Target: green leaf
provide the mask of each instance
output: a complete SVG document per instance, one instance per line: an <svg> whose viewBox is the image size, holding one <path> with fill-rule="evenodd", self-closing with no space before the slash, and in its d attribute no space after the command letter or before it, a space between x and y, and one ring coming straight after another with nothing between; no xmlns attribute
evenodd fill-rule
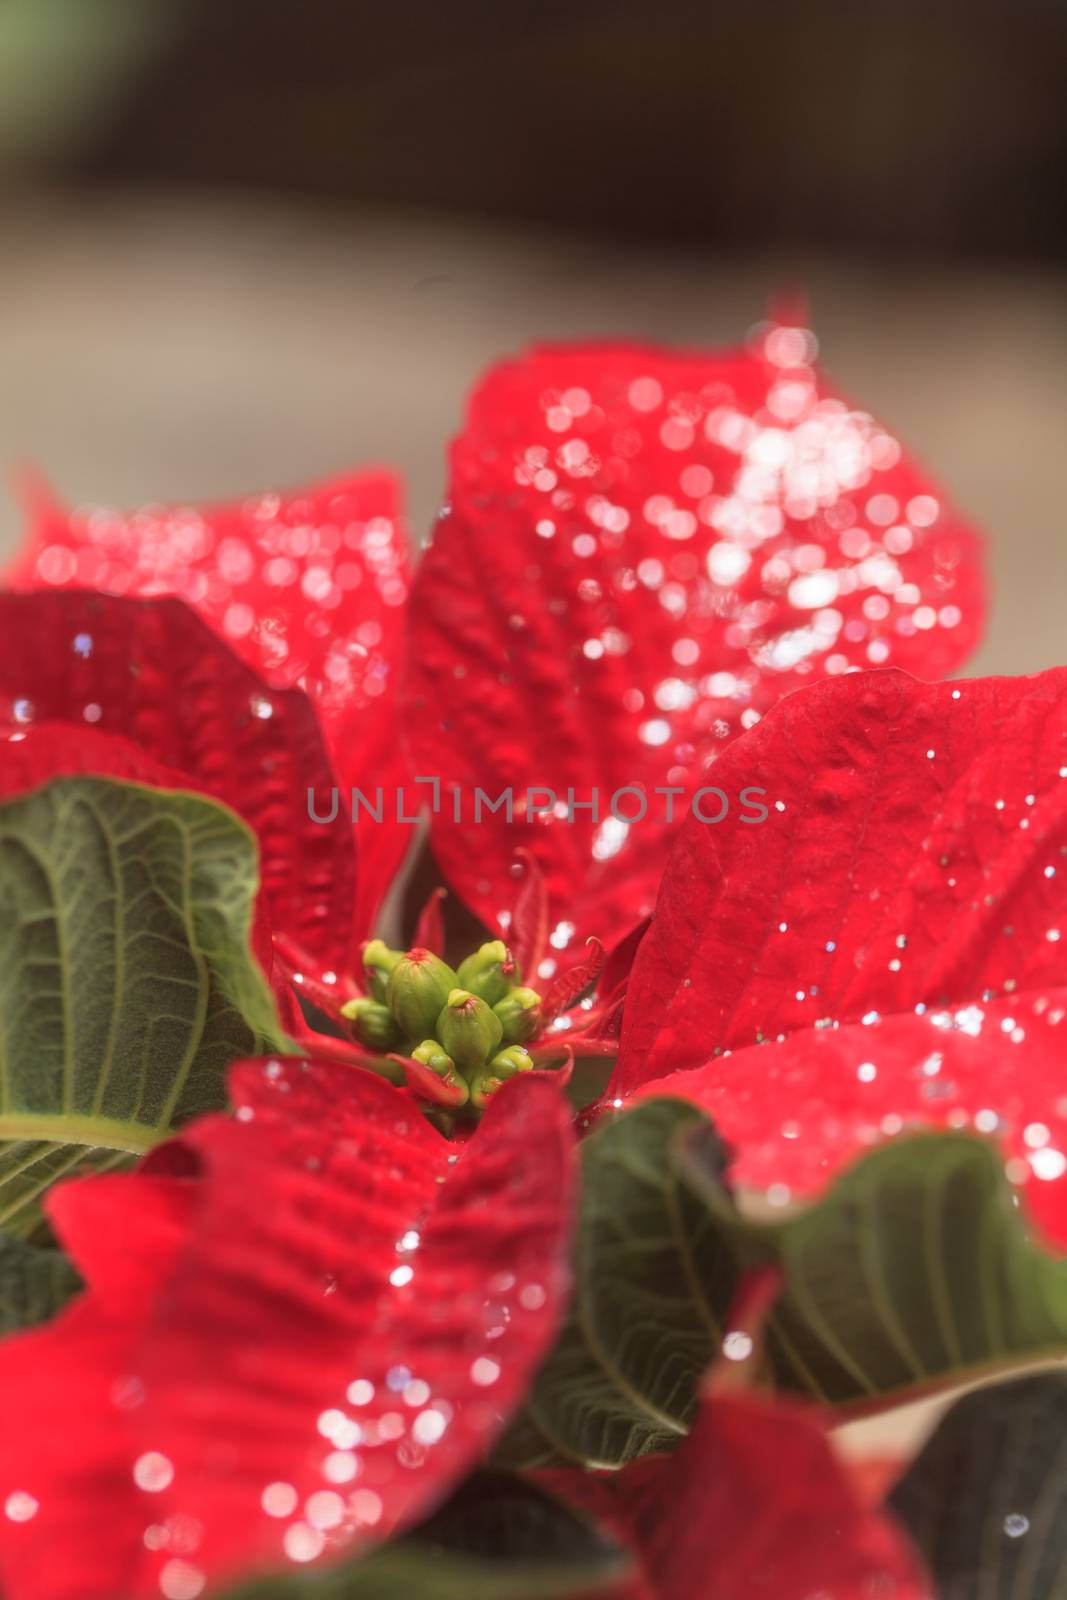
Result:
<svg viewBox="0 0 1067 1600"><path fill-rule="evenodd" d="M555 1349L536 1380L530 1401L499 1448L499 1460L512 1465L546 1465L559 1459L612 1467L650 1451L669 1450L688 1429L697 1381L718 1347L737 1274L735 1260L720 1233L673 1172L671 1150L677 1135L685 1129L712 1131L701 1113L675 1099L652 1100L603 1126L583 1145L582 1196L575 1264L576 1291ZM718 1144L707 1155L714 1165Z"/></svg>
<svg viewBox="0 0 1067 1600"><path fill-rule="evenodd" d="M888 1502L909 1531L932 1574L940 1600L982 1600L985 1596L1027 1600L1067 1600L1067 1373L1044 1372L968 1394L949 1411Z"/></svg>
<svg viewBox="0 0 1067 1600"><path fill-rule="evenodd" d="M358 1561L332 1568L259 1579L228 1596L226 1600L395 1600L398 1595L407 1600L565 1600L569 1597L594 1597L626 1576L625 1557L583 1519L538 1486L509 1474L482 1470L470 1477L438 1512L412 1533Z"/></svg>
<svg viewBox="0 0 1067 1600"><path fill-rule="evenodd" d="M784 1284L767 1328L768 1362L776 1385L842 1408L873 1409L943 1382L1067 1348L1067 1278L1064 1267L1031 1243L999 1156L987 1142L960 1133L921 1133L880 1146L842 1177L818 1204L778 1221L753 1221L740 1215L723 1180L724 1152L704 1114L677 1099L652 1099L602 1126L583 1147L583 1192L573 1302L564 1328L523 1413L497 1451L501 1463L527 1466L567 1460L612 1467L652 1450L670 1449L692 1421L699 1378L720 1353L731 1301L743 1272L767 1263L779 1266Z"/></svg>
<svg viewBox="0 0 1067 1600"><path fill-rule="evenodd" d="M235 1058L285 1047L269 987L249 948L257 878L256 844L239 818L205 797L94 778L63 778L0 806L0 1228L24 1235L37 1224L39 1198L54 1180L80 1170L103 1170L129 1162L191 1116L225 1105L225 1069Z"/></svg>
<svg viewBox="0 0 1067 1600"><path fill-rule="evenodd" d="M17 1239L0 1234L0 1334L5 1334L46 1320L65 1303L67 1299L81 1287L81 1279L66 1255L56 1248L39 1248Z"/></svg>

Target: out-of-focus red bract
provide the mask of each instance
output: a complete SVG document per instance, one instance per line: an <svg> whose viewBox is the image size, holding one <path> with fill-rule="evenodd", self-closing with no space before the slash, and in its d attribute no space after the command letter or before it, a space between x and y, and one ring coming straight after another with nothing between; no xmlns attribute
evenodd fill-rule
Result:
<svg viewBox="0 0 1067 1600"><path fill-rule="evenodd" d="M552 1474L548 1481L596 1515L633 1553L642 1570L626 1600L804 1600L872 1600L932 1600L933 1591L903 1533L886 1516L864 1506L814 1415L802 1406L749 1394L708 1396L689 1435L671 1456L646 1458L613 1475Z"/></svg>
<svg viewBox="0 0 1067 1600"><path fill-rule="evenodd" d="M230 1574L311 1562L386 1536L417 1519L480 1457L518 1403L555 1330L566 1286L572 1184L570 1116L556 1087L542 1080L505 1085L472 1142L452 1146L424 1121L409 1097L369 1073L288 1059L239 1065L230 1082L237 1115L204 1119L150 1159L144 1172L69 1185L54 1196L52 1212L91 1286L57 1321L0 1346L0 1384L6 1419L0 1450L0 1575L7 1600L99 1600L189 1592Z"/></svg>

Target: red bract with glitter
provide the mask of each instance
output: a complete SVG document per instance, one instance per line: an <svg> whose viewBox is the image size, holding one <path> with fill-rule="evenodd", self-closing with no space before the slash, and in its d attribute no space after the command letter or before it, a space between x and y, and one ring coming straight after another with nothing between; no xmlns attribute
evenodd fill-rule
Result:
<svg viewBox="0 0 1067 1600"><path fill-rule="evenodd" d="M736 1152L734 1178L779 1200L811 1196L870 1144L922 1123L995 1134L1032 1213L1061 1248L1067 1246L1067 1115L1062 1066L1067 997L1067 669L1034 677L926 685L898 672L853 676L792 695L722 756L715 778L766 785L770 816L760 827L686 825L665 874L654 920L633 968L619 1062L607 1095L618 1106L637 1093L678 1093L703 1105Z"/></svg>
<svg viewBox="0 0 1067 1600"><path fill-rule="evenodd" d="M976 642L983 601L973 535L879 424L836 394L813 364L814 340L803 330L772 326L749 349L720 357L627 344L543 347L492 370L472 396L465 430L453 446L448 505L417 575L412 598L414 651L402 703L417 769L441 775L445 793L433 843L446 875L487 924L500 926L510 905L510 841L500 830L452 818L447 793L539 788L528 832L548 882L556 951L578 948L590 933L614 939L650 912L670 842L709 761L785 692L816 678L889 663L938 678L964 662ZM741 811L743 779L726 797L733 813ZM568 810L568 801L589 802L595 790L600 807ZM713 817L724 802L708 796L702 809Z"/></svg>
<svg viewBox="0 0 1067 1600"><path fill-rule="evenodd" d="M300 687L314 703L332 770L338 784L400 786L407 772L396 736L396 661L401 653L410 574L398 483L390 472L368 471L309 487L291 495L261 494L238 503L201 508L150 505L128 514L102 508L69 512L35 482L26 497L32 520L31 536L6 578L14 590L88 590L126 597L175 596L193 609L247 666L248 689L220 683L229 739L249 715L266 720L288 701L274 692ZM359 927L366 930L406 846L408 831L385 816L360 871ZM173 689L190 667L164 639L151 641L152 666L171 695L171 712L179 711ZM306 790L324 785L324 771L306 761L302 780L292 775L287 797L307 821ZM98 713L72 702L62 714L122 731L113 689ZM70 615L39 622L51 637L64 637ZM189 704L205 712L207 704L195 680L189 684ZM321 954L313 941L306 955L322 967ZM65 650L55 652L60 672L65 664Z"/></svg>
<svg viewBox="0 0 1067 1600"><path fill-rule="evenodd" d="M51 772L39 771L36 782L61 772L93 772L141 778L134 766L119 774L110 760L94 754L100 735L136 746L142 759L167 766L175 783L201 790L230 805L254 828L259 842L263 896L283 961L289 968L313 960L320 970L347 970L353 955L356 868L352 837L342 818L321 826L307 815L306 785L331 783L331 770L314 710L300 690L273 691L182 604L170 599L141 601L77 592L0 596L0 710L6 710L7 735L19 743L45 725L50 729ZM25 765L25 753L17 747L3 759L17 771Z"/></svg>

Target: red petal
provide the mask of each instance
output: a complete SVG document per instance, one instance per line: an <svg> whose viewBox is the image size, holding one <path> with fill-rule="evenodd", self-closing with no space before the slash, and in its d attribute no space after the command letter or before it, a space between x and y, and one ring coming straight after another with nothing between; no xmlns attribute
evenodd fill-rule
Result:
<svg viewBox="0 0 1067 1600"><path fill-rule="evenodd" d="M419 771L442 775L447 799L435 824L435 847L446 872L485 921L498 926L515 898L509 872L516 843L530 845L547 874L558 947L576 951L590 932L612 943L651 909L671 833L658 785L694 789L708 757L786 691L822 675L889 661L937 677L965 660L976 639L983 604L974 536L881 426L837 397L810 363L811 335L779 326L750 353L672 352L624 343L540 348L491 370L473 396L464 432L453 448L449 509L419 570L413 594L413 654L405 696ZM518 802L530 785L584 801L598 789L602 816L528 823L520 806L512 829L472 821L475 786L494 796L510 784ZM613 792L632 785L646 789L649 815L628 830L609 818ZM448 787L459 785L466 821L454 825ZM634 816L641 799L622 795L618 810Z"/></svg>
<svg viewBox="0 0 1067 1600"><path fill-rule="evenodd" d="M985 997L1067 983L1067 668L1032 677L927 685L895 672L851 676L793 695L722 756L714 775L724 790L745 782L766 789L767 820L755 826L730 817L717 827L689 821L672 855L652 925L639 950L629 985L622 1055L612 1089L622 1095L676 1068L699 1067L715 1054L812 1027L831 1027L871 1016L982 1003Z"/></svg>
<svg viewBox="0 0 1067 1600"><path fill-rule="evenodd" d="M751 1189L765 1191L783 1185L793 1199L811 1198L875 1142L918 1126L972 1129L994 1137L1012 1161L1008 1172L1025 1197L1027 1212L1054 1245L1067 1251L1067 1098L1064 1094L1067 988L1022 993L915 1014L895 1015L833 1029L804 1029L771 1046L735 1052L725 1059L651 1083L639 1096L674 1093L703 1107L735 1153L730 1180Z"/></svg>
<svg viewBox="0 0 1067 1600"><path fill-rule="evenodd" d="M592 935L587 942L588 953L584 959L550 984L545 995L542 1015L546 1026L567 1010L600 975L605 965L605 953L601 942Z"/></svg>
<svg viewBox="0 0 1067 1600"><path fill-rule="evenodd" d="M416 925L412 942L413 946L423 948L438 956L444 956L445 938L443 914L443 902L447 897L447 891L442 887L437 887L431 891L420 912Z"/></svg>
<svg viewBox="0 0 1067 1600"><path fill-rule="evenodd" d="M403 1067L408 1088L420 1099L434 1105L449 1108L464 1104L468 1098L466 1086L460 1083L450 1085L421 1062L396 1054L390 1054L389 1058Z"/></svg>
<svg viewBox="0 0 1067 1600"><path fill-rule="evenodd" d="M933 1592L905 1538L887 1518L864 1508L812 1414L801 1407L750 1396L707 1398L690 1435L672 1456L637 1462L589 1494L572 1476L555 1482L572 1488L616 1530L625 1533L640 1554L654 1600L745 1600L866 1600L873 1594L893 1595L894 1600L929 1600Z"/></svg>
<svg viewBox="0 0 1067 1600"><path fill-rule="evenodd" d="M628 981L637 952L650 924L651 918L647 918L636 924L627 936L615 946L605 966L600 983L600 989L604 994L611 995Z"/></svg>
<svg viewBox="0 0 1067 1600"><path fill-rule="evenodd" d="M50 1219L76 1264L99 1300L121 1314L143 1305L151 1288L164 1281L186 1242L194 1210L200 1199L199 1184L188 1177L139 1174L132 1206L130 1181L126 1175L108 1175L86 1183L62 1182L48 1195L46 1206Z"/></svg>
<svg viewBox="0 0 1067 1600"><path fill-rule="evenodd" d="M187 776L152 759L143 748L119 736L102 733L73 723L35 723L17 728L0 723L0 799L27 793L61 775L92 775L169 788L189 787Z"/></svg>
<svg viewBox="0 0 1067 1600"><path fill-rule="evenodd" d="M266 1564L282 1565L384 1535L420 1516L482 1454L518 1401L553 1335L566 1286L564 1264L569 1233L571 1140L567 1107L551 1084L519 1080L502 1088L469 1146L450 1146L421 1119L406 1095L366 1073L289 1061L238 1067L232 1085L237 1117L204 1119L179 1142L204 1163L188 1241L133 1334L115 1327L88 1352L62 1322L0 1348L0 1384L6 1405L13 1375L24 1421L39 1403L53 1430L29 1446L7 1427L0 1441L0 1506L13 1491L31 1495L40 1508L28 1522L0 1526L0 1568L8 1600L111 1600L113 1594L158 1595L162 1573L179 1561L209 1579ZM144 1403L118 1414L109 1396L114 1381L134 1376ZM148 1452L163 1479L155 1493L135 1490L131 1473ZM131 1210L143 1177L125 1181ZM104 1315L92 1293L78 1311ZM67 1190L67 1207L94 1185Z"/></svg>
<svg viewBox="0 0 1067 1600"><path fill-rule="evenodd" d="M316 824L308 814L307 789L328 793L333 782L312 708L301 691L272 691L182 604L174 600L136 601L79 592L0 596L0 729L20 731L37 721L63 721L131 741L153 766L162 762L185 786L200 789L232 806L258 833L261 873L277 938L293 964L303 959L319 971L343 972L351 956L355 864L351 833L342 810L333 824ZM82 772L101 746L85 754L80 731L71 735L71 768Z"/></svg>
<svg viewBox="0 0 1067 1600"><path fill-rule="evenodd" d="M401 651L409 574L398 481L384 470L338 478L288 495L263 494L238 502L199 509L153 505L128 513L89 508L70 512L40 490L33 495L34 531L7 579L14 588L91 589L126 596L174 595L184 600L275 690L300 686L316 704L334 771L343 787L386 788L387 818L394 811L393 790L404 781L405 769L395 733L395 665ZM364 930L410 839L410 831L394 822L377 826L360 875L360 925ZM309 774L301 780L301 793L316 780ZM328 808L328 783L319 802Z"/></svg>
<svg viewBox="0 0 1067 1600"><path fill-rule="evenodd" d="M561 1090L568 1085L573 1075L575 1055L573 1045L563 1041L550 1041L543 1044L531 1045L530 1052L535 1064L532 1076L552 1080ZM552 1063L549 1067L544 1063Z"/></svg>
<svg viewBox="0 0 1067 1600"><path fill-rule="evenodd" d="M296 991L336 1023L341 1023L341 1009L346 1002L362 992L358 981L351 975L328 970L324 975L317 975L314 966L306 957L302 958L290 943L284 954L282 981L290 980L291 1003L285 1009L290 1012L294 1005L299 1013ZM310 1030L310 1036L316 1040L324 1036L314 1030ZM349 1038L349 1030L346 1024L341 1028L345 1037ZM303 1022L302 1031L309 1031Z"/></svg>
<svg viewBox="0 0 1067 1600"><path fill-rule="evenodd" d="M514 911L509 929L514 945L514 956L522 981L530 986L535 980L546 952L550 926L548 892L544 877L536 857L523 847L518 847L510 870L514 876L517 868L521 875L521 885L514 896Z"/></svg>
<svg viewBox="0 0 1067 1600"><path fill-rule="evenodd" d="M45 1328L8 1338L0 1349L0 1389L4 1410L4 1428L0 1440L0 1570L5 1594L16 1600L102 1600L131 1593L129 1581L148 1519L132 1488L130 1451L123 1449L121 1407L137 1404L141 1395L127 1358L141 1330L135 1304L121 1317L96 1298L82 1297Z"/></svg>
<svg viewBox="0 0 1067 1600"><path fill-rule="evenodd" d="M185 1179L141 1176L106 1177L63 1185L52 1192L48 1207L96 1292L84 1294L47 1326L5 1340L0 1349L0 1387L5 1421L0 1439L0 1567L5 1595L50 1600L93 1600L132 1593L132 1576L142 1562L146 1498L134 1489L133 1467L146 1451L131 1447L145 1400L137 1372L138 1353L154 1297L182 1248L197 1186Z"/></svg>

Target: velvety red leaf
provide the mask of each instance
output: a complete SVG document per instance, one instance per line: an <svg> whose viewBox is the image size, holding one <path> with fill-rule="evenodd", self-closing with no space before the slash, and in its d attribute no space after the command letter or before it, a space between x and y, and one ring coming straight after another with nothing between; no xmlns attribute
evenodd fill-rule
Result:
<svg viewBox="0 0 1067 1600"><path fill-rule="evenodd" d="M647 1458L610 1477L555 1475L555 1486L583 1503L636 1551L644 1570L644 1582L636 1585L634 1600L799 1600L931 1600L933 1591L906 1539L887 1517L865 1508L812 1414L800 1406L745 1396L713 1396L705 1400L691 1434L670 1457Z"/></svg>
<svg viewBox="0 0 1067 1600"><path fill-rule="evenodd" d="M145 1532L146 1517L132 1490L130 1453L116 1448L116 1400L137 1399L136 1386L122 1387L123 1359L139 1330L135 1312L125 1322L98 1300L86 1298L76 1302L45 1329L8 1338L0 1351L0 1386L4 1407L4 1429L0 1441L0 1573L6 1594L15 1597L41 1596L41 1600L99 1600L131 1592L125 1585L132 1566L131 1553Z"/></svg>
<svg viewBox="0 0 1067 1600"><path fill-rule="evenodd" d="M685 825L668 867L652 926L638 953L629 985L621 1055L607 1098L621 1101L646 1084L700 1100L737 1152L735 1175L742 1181L808 1195L870 1142L920 1121L996 1134L1017 1157L1012 1176L1029 1184L1032 1208L1055 1238L1067 1244L1067 1102L1060 1098L1060 1023L1067 1009L1067 670L1032 677L927 685L895 672L855 675L792 695L720 758L715 777L724 787L741 780L766 787L768 816L763 824Z"/></svg>
<svg viewBox="0 0 1067 1600"><path fill-rule="evenodd" d="M568 1010L602 973L605 963L605 952L600 941L592 936L587 944L585 958L572 967L564 974L553 980L545 993L542 1013L545 1025L550 1025L555 1019Z"/></svg>
<svg viewBox="0 0 1067 1600"><path fill-rule="evenodd" d="M0 1576L6 1596L95 1600L130 1594L130 1575L140 1563L147 1499L134 1486L133 1467L146 1453L132 1446L144 1396L135 1366L154 1298L186 1236L180 1223L192 1197L188 1183L180 1194L173 1179L109 1176L52 1190L48 1208L67 1235L76 1260L93 1287L45 1327L10 1337L0 1345L0 1386L5 1424L0 1432ZM130 1181L136 1181L136 1204L131 1205Z"/></svg>
<svg viewBox="0 0 1067 1600"><path fill-rule="evenodd" d="M445 940L443 904L448 892L442 887L437 887L431 891L420 911L412 939L412 946L426 949L439 956L443 956L445 952Z"/></svg>
<svg viewBox="0 0 1067 1600"><path fill-rule="evenodd" d="M76 1240L104 1232L108 1199L127 1188L107 1244L138 1206L139 1185L189 1184L195 1193L183 1245L148 1275L143 1315L126 1317L122 1286L91 1290L64 1320L0 1347L0 1398L28 1428L37 1414L52 1429L29 1445L8 1427L0 1440L0 1505L35 1506L29 1517L0 1519L0 1577L9 1600L97 1600L187 1592L228 1573L318 1559L416 1520L481 1455L518 1401L554 1333L566 1285L572 1150L567 1106L552 1084L518 1079L501 1090L469 1145L451 1145L422 1120L407 1094L362 1071L286 1060L236 1068L231 1085L237 1116L205 1118L170 1148L196 1159L198 1179L160 1178L159 1153L145 1173L86 1182L58 1192L56 1219L69 1228L85 1196L89 1221L73 1224ZM150 1226L172 1239L181 1217L157 1203Z"/></svg>
<svg viewBox="0 0 1067 1600"><path fill-rule="evenodd" d="M142 1313L154 1289L167 1278L187 1240L191 1221L201 1196L197 1179L141 1171L133 1190L127 1175L105 1175L91 1182L59 1184L48 1198L49 1215L66 1248L91 1288L96 1300L122 1316Z"/></svg>
<svg viewBox="0 0 1067 1600"><path fill-rule="evenodd" d="M93 775L169 788L188 786L187 776L152 759L143 748L127 739L73 723L32 723L24 726L0 725L0 798L9 798L32 790L61 775Z"/></svg>
<svg viewBox="0 0 1067 1600"><path fill-rule="evenodd" d="M515 896L509 872L516 843L533 849L547 875L554 926L553 962L568 962L590 933L612 943L651 910L672 832L667 805L680 817L709 760L788 689L853 668L896 663L934 678L958 666L976 642L983 597L974 535L882 426L838 397L812 363L813 337L797 328L772 327L746 352L671 351L625 343L537 348L492 370L476 391L451 459L450 503L416 577L412 600L412 650L404 697L418 769L445 779L434 847L449 877L488 923L504 927ZM495 797L510 784L516 792L516 823L510 829L472 820L476 785ZM585 802L598 788L601 816L530 817L546 796L523 797L534 786ZM647 794L648 815L630 827L610 814L614 791L633 786ZM616 803L623 819L639 815L642 796L631 792ZM453 788L460 788L464 822L453 821ZM673 803L654 789L677 788Z"/></svg>
<svg viewBox="0 0 1067 1600"><path fill-rule="evenodd" d="M395 729L395 667L401 651L409 573L399 483L390 472L375 470L338 478L288 494L263 493L238 502L201 508L151 505L127 513L98 507L70 511L39 487L30 497L32 532L5 580L14 588L91 589L124 596L178 596L194 609L273 690L301 687L317 708L334 772L346 792L354 784L370 794L379 783L386 789L386 809L382 825L361 824L372 835L359 876L360 928L364 931L410 839L410 828L396 826L394 791L404 780L404 764ZM320 810L329 810L329 784L318 791ZM307 775L300 792L320 778Z"/></svg>
<svg viewBox="0 0 1067 1600"><path fill-rule="evenodd" d="M606 963L600 982L601 989L609 995L627 983L639 947L650 925L651 916L636 924L625 938L615 945Z"/></svg>
<svg viewBox="0 0 1067 1600"><path fill-rule="evenodd" d="M533 984L546 954L550 929L548 891L544 876L536 858L522 846L515 850L516 861L512 868L513 875L518 870L518 884L514 896L514 909L509 922L509 932L513 943L515 960L524 983Z"/></svg>
<svg viewBox="0 0 1067 1600"><path fill-rule="evenodd" d="M0 595L0 734L24 731L41 721L73 723L70 771L85 771L89 757L84 752L84 733L114 735L138 747L152 766L158 763L180 775L182 786L199 789L230 805L254 828L259 840L262 880L279 949L290 966L341 975L351 958L356 873L352 833L342 812L332 824L317 824L308 816L307 789L329 790L333 781L313 710L300 690L271 690L184 605L174 600L139 601L81 592ZM109 768L110 775L136 777L140 773Z"/></svg>
<svg viewBox="0 0 1067 1600"><path fill-rule="evenodd" d="M1057 937L1067 907L1067 706L1067 668L1032 677L927 685L898 672L852 675L790 697L716 763L716 779L725 789L741 781L765 788L768 816L763 823L686 824L666 872L654 920L635 960L617 1086L622 1093L673 1068L702 1065L715 1051L757 1043L805 1027L859 1021L863 1016L957 1003L1067 981L1067 939Z"/></svg>
<svg viewBox="0 0 1067 1600"><path fill-rule="evenodd" d="M468 1098L466 1083L458 1081L458 1075L452 1069L452 1080L447 1082L422 1063L391 1052L388 1058L402 1067L408 1087L419 1100L432 1105L450 1109L465 1104Z"/></svg>

